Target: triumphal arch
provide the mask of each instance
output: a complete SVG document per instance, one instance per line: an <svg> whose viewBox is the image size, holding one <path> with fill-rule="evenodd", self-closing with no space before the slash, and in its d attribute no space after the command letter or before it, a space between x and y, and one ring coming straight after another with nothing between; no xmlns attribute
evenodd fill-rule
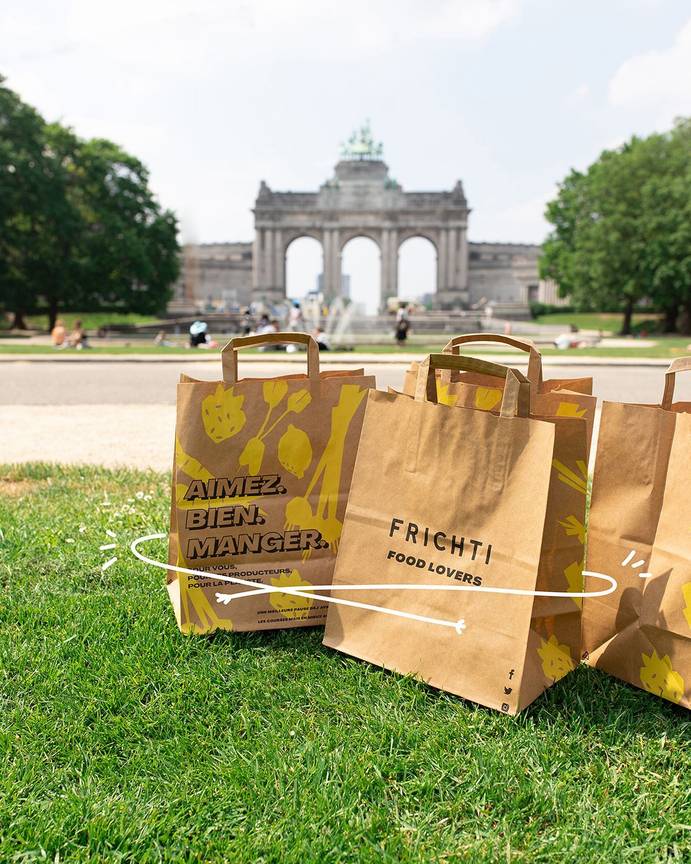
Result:
<svg viewBox="0 0 691 864"><path fill-rule="evenodd" d="M321 242L323 253L323 289L327 302L339 296L341 291L341 257L344 246L354 237L369 237L379 246L381 265L381 305L397 293L399 247L411 237L425 237L434 245L437 256L437 279L435 301L437 308L460 308L468 304L468 253L467 230L469 209L460 180L449 192L407 192L391 177L383 158L382 145L374 142L369 128L366 124L341 147L341 157L335 168L335 175L315 192L275 192L262 180L254 208L255 234L252 258L252 297L272 304L286 297L286 252L293 241L306 235Z"/></svg>

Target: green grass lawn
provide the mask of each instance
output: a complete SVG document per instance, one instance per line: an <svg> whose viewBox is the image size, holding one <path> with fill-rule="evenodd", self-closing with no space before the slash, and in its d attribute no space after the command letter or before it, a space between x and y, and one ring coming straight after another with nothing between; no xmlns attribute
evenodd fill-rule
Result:
<svg viewBox="0 0 691 864"><path fill-rule="evenodd" d="M85 312L60 312L58 317L62 319L68 329L72 327L76 320L81 320L84 328L89 331L96 331L99 327L109 324L144 324L159 320L157 316L150 316L131 313ZM48 313L38 315L25 315L26 324L32 329L48 331ZM10 320L0 315L0 330L9 329Z"/></svg>
<svg viewBox="0 0 691 864"><path fill-rule="evenodd" d="M567 327L571 324L575 324L580 330L601 330L612 335L618 334L621 329L623 318L623 313L552 313L539 316L535 319L538 324ZM634 326L646 323L653 327L661 316L654 313L634 313L632 321Z"/></svg>
<svg viewBox="0 0 691 864"><path fill-rule="evenodd" d="M0 862L296 862L647 862L691 860L691 754L688 712L583 666L553 687L517 719L493 712L321 647L319 630L184 637L177 631L159 571L134 560L125 547L137 535L165 530L169 506L166 478L153 473L34 466L0 469L0 753ZM100 563L113 554L120 560L102 573ZM151 554L166 555L163 542L152 545ZM118 542L115 551L99 551L100 544Z"/></svg>

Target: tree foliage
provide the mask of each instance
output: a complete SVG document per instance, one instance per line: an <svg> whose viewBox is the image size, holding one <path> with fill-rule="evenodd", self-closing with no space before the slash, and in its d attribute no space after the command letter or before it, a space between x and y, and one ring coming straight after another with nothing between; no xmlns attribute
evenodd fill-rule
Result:
<svg viewBox="0 0 691 864"><path fill-rule="evenodd" d="M684 313L687 328L691 311L691 120L682 120L669 133L652 135L643 139L634 137L619 149L606 151L584 172L572 171L560 185L557 197L547 205L546 217L553 227L544 245L541 261L541 276L557 280L562 296L570 296L575 306L588 310L609 310L620 307L624 312L623 333L630 333L632 312L637 303L648 299L664 312L668 329L673 329L680 312Z"/></svg>
<svg viewBox="0 0 691 864"><path fill-rule="evenodd" d="M14 313L17 326L23 326L23 315L38 308L47 308L51 327L61 307L91 311L106 308L156 314L164 309L179 271L179 251L176 219L172 211L162 210L150 189L148 171L141 162L114 143L102 139L84 140L60 124L48 124L5 85L0 77L0 304Z"/></svg>

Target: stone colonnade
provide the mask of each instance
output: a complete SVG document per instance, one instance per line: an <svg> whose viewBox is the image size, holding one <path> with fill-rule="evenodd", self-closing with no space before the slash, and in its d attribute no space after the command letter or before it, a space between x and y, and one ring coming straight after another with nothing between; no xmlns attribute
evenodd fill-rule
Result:
<svg viewBox="0 0 691 864"><path fill-rule="evenodd" d="M384 308L387 298L398 296L398 256L402 243L414 237L423 237L431 242L436 252L437 265L436 303L441 309L467 304L468 264L468 244L465 224L418 229L408 227L402 230L395 224L375 228L368 226L357 228L326 224L319 227L257 227L253 257L253 297L271 302L278 302L286 296L286 256L288 248L294 240L306 236L314 238L321 244L323 252L324 295L327 302L339 296L341 291L342 255L344 247L352 239L363 236L372 239L378 246L380 253L380 306Z"/></svg>

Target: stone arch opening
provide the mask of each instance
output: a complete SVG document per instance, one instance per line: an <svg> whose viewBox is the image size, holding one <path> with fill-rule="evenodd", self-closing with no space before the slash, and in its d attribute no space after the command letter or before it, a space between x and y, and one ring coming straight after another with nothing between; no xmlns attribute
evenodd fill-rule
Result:
<svg viewBox="0 0 691 864"><path fill-rule="evenodd" d="M381 302L381 252L379 244L371 235L358 233L349 237L341 247L341 296L349 299L366 314L376 314L379 310Z"/></svg>
<svg viewBox="0 0 691 864"><path fill-rule="evenodd" d="M411 234L402 241L398 248L398 296L403 300L412 300L429 305L433 304L438 282L438 251L435 242L429 237L423 234Z"/></svg>
<svg viewBox="0 0 691 864"><path fill-rule="evenodd" d="M317 237L311 234L301 234L290 240L285 249L284 262L286 297L292 299L302 300L309 294L320 290L320 285L323 281L324 263L324 252L322 243Z"/></svg>

